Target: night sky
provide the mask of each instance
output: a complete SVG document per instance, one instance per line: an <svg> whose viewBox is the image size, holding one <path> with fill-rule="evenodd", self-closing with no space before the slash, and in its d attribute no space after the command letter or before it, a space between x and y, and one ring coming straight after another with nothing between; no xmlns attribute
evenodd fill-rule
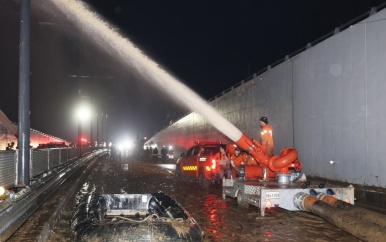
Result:
<svg viewBox="0 0 386 242"><path fill-rule="evenodd" d="M196 92L205 99L210 99L270 65L330 32L385 1L367 0L321 0L269 1L223 0L215 1L207 0L197 1L183 0L86 0L90 7L162 67ZM77 126L72 114L76 104L79 100L79 92L94 104L94 113L108 115L108 127L100 128L98 133L107 133L110 140L117 141L126 137L133 139L145 136L150 137L158 131L188 112L188 111L145 82L129 69L121 65L105 50L95 47L88 37L82 36L61 13L48 14L35 6L43 1L33 0L31 32L31 128L72 141L76 139ZM0 0L0 70L1 76L0 107L12 121L17 122L19 19L19 8L18 1L10 0ZM89 125L84 124L85 130L90 130ZM94 141L96 136L96 127L93 131ZM95 117L93 126L97 125Z"/></svg>

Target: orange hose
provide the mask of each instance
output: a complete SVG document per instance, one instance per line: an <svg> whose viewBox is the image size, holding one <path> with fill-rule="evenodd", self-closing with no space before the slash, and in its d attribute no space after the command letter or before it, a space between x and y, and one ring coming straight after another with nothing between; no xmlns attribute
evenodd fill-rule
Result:
<svg viewBox="0 0 386 242"><path fill-rule="evenodd" d="M289 168L292 167L298 172L302 165L301 161L297 160L298 156L298 152L294 149L289 147L285 148L280 151L280 156L270 156L264 152L265 148L258 141L252 140L243 133L241 137L236 143L239 147L244 150L254 158L260 165L264 167L268 167L271 173L273 172L277 172L281 174L285 174L289 173ZM260 173L257 170L256 173Z"/></svg>
<svg viewBox="0 0 386 242"><path fill-rule="evenodd" d="M296 150L288 147L286 148L281 150L280 156L279 157L275 156L271 157L271 159L269 161L269 168L274 171L278 171L281 173L288 173L288 169L295 160L296 162L298 154Z"/></svg>

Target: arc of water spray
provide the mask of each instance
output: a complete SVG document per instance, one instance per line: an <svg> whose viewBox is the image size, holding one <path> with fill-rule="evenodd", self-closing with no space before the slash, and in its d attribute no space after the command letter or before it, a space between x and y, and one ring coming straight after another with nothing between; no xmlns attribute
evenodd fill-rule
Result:
<svg viewBox="0 0 386 242"><path fill-rule="evenodd" d="M73 0L50 0L54 5L64 13L67 17L71 19L86 33L99 38L98 42L103 49L113 49L118 53L121 60L125 63L134 68L145 77L149 77L153 84L155 84L162 90L172 97L186 106L190 110L200 114L205 120L211 124L222 133L235 142L236 142L242 137L243 133L221 115L211 106L192 90L162 69L152 60L145 55L128 40L111 29L97 14L90 11L82 2Z"/></svg>

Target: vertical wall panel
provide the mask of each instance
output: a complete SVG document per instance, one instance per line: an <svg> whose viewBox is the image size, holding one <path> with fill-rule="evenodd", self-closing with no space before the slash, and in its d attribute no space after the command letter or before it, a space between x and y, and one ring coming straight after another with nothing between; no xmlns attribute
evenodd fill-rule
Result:
<svg viewBox="0 0 386 242"><path fill-rule="evenodd" d="M384 174L386 170L385 158L386 154L385 145L386 147L386 110L385 106L386 102L386 98L385 94L386 90L386 35L385 33L386 29L385 20L386 14L378 16L373 16L371 20L382 20L380 21L369 21L366 25L366 46L367 52L366 59L367 89L368 87L367 104L367 131L368 141L367 145L368 149L367 158L368 173L364 180L365 184L373 184L378 185L386 183L386 177Z"/></svg>

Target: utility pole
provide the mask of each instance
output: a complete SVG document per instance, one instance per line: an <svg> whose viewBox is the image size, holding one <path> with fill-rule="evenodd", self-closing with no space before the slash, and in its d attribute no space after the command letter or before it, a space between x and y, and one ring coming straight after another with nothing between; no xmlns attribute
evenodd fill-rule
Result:
<svg viewBox="0 0 386 242"><path fill-rule="evenodd" d="M28 186L30 181L29 171L30 167L29 165L30 159L30 0L20 0L21 8L20 33L20 43L19 66L19 93L18 116L18 147L19 151L18 158L18 184L21 185Z"/></svg>

